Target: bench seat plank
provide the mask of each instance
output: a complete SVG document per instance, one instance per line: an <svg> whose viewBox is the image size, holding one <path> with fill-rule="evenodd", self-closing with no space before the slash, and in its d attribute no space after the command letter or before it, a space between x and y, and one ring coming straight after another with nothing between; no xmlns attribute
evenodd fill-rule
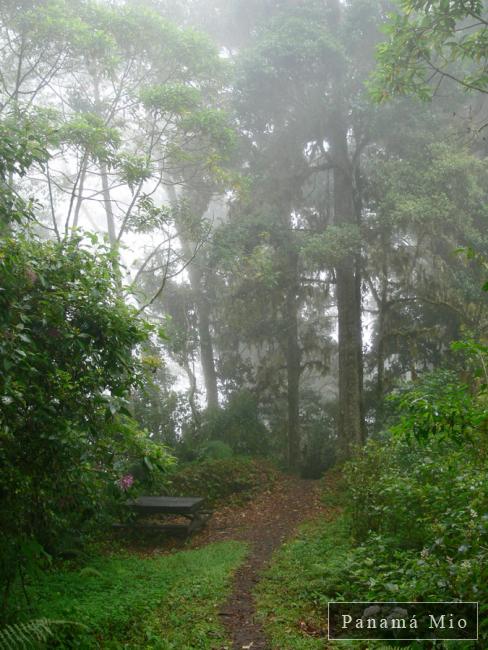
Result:
<svg viewBox="0 0 488 650"><path fill-rule="evenodd" d="M159 514L157 513L167 514L184 515L196 513L202 506L205 500L197 497L169 497L143 496L127 502L127 506L139 514Z"/></svg>

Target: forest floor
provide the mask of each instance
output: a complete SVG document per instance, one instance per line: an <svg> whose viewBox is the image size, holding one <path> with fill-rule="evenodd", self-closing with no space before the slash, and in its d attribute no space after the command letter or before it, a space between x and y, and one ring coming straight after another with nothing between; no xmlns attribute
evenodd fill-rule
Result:
<svg viewBox="0 0 488 650"><path fill-rule="evenodd" d="M333 505L324 506L325 491L337 483L337 476L331 473L319 481L305 480L280 473L267 489L254 495L251 500L217 508L205 528L191 537L161 540L161 535L117 534L98 547L98 551L81 562L61 565L55 570L40 574L29 586L31 604L39 618L80 622L81 628L76 630L77 648L116 647L178 649L205 648L209 650L265 650L275 646L281 650L302 647L294 644L288 645L288 630L315 635L316 629L302 629L303 613L298 614L289 589L297 580L308 581L305 567L280 563L275 561L294 544L297 537L299 524L307 522L328 527L338 509ZM275 610L280 612L280 620L290 620L291 630L276 629ZM69 626L59 632L62 643L66 633L70 639L74 631ZM23 596L19 591L17 607L24 606Z"/></svg>
<svg viewBox="0 0 488 650"><path fill-rule="evenodd" d="M232 642L232 646L223 646L220 650L264 650L270 648L261 624L256 615L255 601L253 592L260 576L267 567L273 553L284 541L292 536L300 523L325 513L326 508L321 501L322 482L281 475L270 490L261 493L245 506L224 508L215 512L208 525L201 533L193 538L189 546L194 548L217 541L237 540L246 542L250 547L250 552L234 576L232 591L227 601L221 609L220 615L228 636Z"/></svg>
<svg viewBox="0 0 488 650"><path fill-rule="evenodd" d="M234 575L230 595L220 609L219 615L230 644L214 646L215 650L270 650L270 645L256 611L255 590L263 574L269 566L272 555L287 540L293 537L300 524L320 518L330 520L335 518L337 507L324 505L322 496L329 483L336 483L337 477L332 471L323 480L308 480L281 473L270 488L257 494L244 504L217 507L204 529L187 539L169 539L163 545L159 539L153 543L149 540L140 540L142 547L136 542L131 550L146 557L171 554L179 550L199 549L220 542L238 541L246 543L250 550Z"/></svg>

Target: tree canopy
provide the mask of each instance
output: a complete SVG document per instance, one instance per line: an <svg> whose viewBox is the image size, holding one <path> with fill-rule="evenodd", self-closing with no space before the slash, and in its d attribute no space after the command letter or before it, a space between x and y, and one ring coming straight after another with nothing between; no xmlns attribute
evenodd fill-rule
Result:
<svg viewBox="0 0 488 650"><path fill-rule="evenodd" d="M452 81L468 91L488 93L487 48L487 33L488 19L485 4L481 1L467 3L460 1L449 2L443 1L408 0L400 2L400 12L391 15L389 23L384 27L388 38L377 49L379 65L375 80L374 95L378 100L386 100L390 95L415 93L423 98L429 98L434 92L439 92L444 81Z"/></svg>

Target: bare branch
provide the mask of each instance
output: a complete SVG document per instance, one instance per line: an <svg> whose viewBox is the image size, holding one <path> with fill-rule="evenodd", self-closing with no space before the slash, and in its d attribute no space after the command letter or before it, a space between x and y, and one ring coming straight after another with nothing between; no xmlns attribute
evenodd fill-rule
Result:
<svg viewBox="0 0 488 650"><path fill-rule="evenodd" d="M203 241L198 243L190 259L188 259L184 265L174 274L168 274L168 272L170 261L169 255L165 267L165 271L163 275L162 283L152 298L137 311L138 315L142 313L146 308L150 306L156 301L163 291L166 284L167 280L177 276L187 268L193 261L196 257L204 242Z"/></svg>
<svg viewBox="0 0 488 650"><path fill-rule="evenodd" d="M46 163L46 171L47 179L49 194L49 198L51 213L55 234L58 241L61 241L60 233L59 232L55 213L53 196L52 191L52 187L50 173L48 160Z"/></svg>

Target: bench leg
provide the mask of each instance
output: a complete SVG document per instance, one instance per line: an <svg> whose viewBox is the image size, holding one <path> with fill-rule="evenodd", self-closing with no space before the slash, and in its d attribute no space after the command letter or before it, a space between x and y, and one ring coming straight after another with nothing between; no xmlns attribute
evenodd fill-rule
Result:
<svg viewBox="0 0 488 650"><path fill-rule="evenodd" d="M204 526L211 516L212 512L196 512L193 516L189 525L188 530L189 534L201 530Z"/></svg>
<svg viewBox="0 0 488 650"><path fill-rule="evenodd" d="M191 534L201 529L205 523L200 514L196 513L192 518L188 527L188 533Z"/></svg>

